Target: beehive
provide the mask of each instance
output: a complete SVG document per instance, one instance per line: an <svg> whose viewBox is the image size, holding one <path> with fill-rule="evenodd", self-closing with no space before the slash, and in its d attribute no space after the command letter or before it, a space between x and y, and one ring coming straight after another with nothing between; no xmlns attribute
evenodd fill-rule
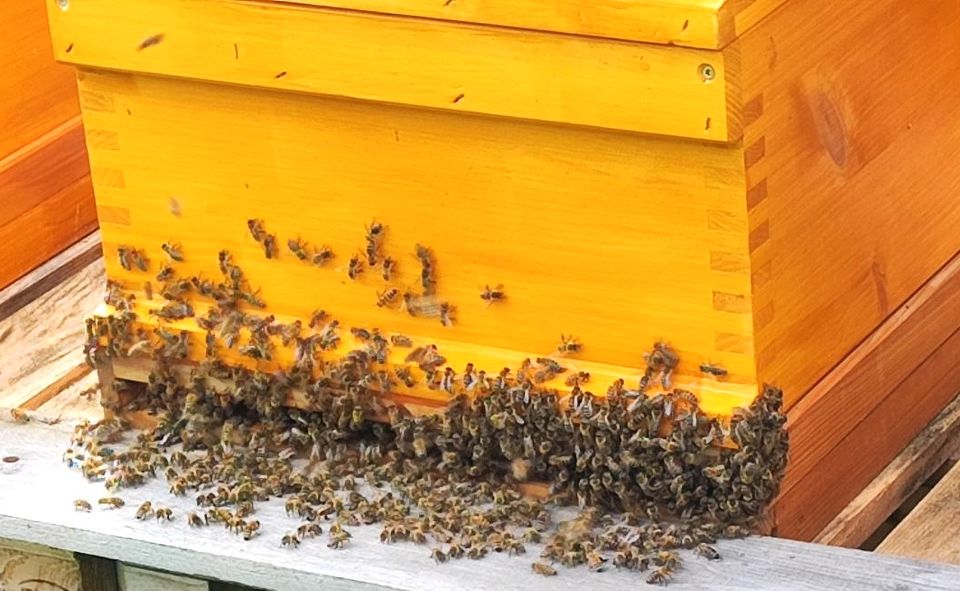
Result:
<svg viewBox="0 0 960 591"><path fill-rule="evenodd" d="M555 351L560 334L577 336L584 348L566 362L605 381L617 377L636 380L651 342L666 338L682 357L674 383L698 393L706 410L722 415L750 400L764 381L781 385L791 406L960 249L957 165L943 167L936 155L960 147L960 138L944 123L960 104L953 80L958 7L950 2L791 0L627 0L611 3L522 0L459 0L432 2L173 0L47 0L56 56L76 66L109 276L138 290L164 260L159 244L172 240L184 246L183 274L216 274L218 251L228 249L279 320L306 319L316 307L330 311L346 326L378 327L438 345L455 367L470 362L492 370ZM454 327L376 304L378 291L416 287L420 271L413 249L419 242L436 252L438 297L457 307ZM348 280L346 261L364 247L364 229L375 220L388 226L383 250L399 262L395 278L385 283L375 268ZM304 264L283 247L290 237L331 246L337 259L324 269ZM249 218L259 218L280 239L280 256L268 260L246 230ZM114 254L119 246L143 248L152 262L151 273L122 270ZM489 306L479 296L485 286L503 284L507 299ZM703 363L719 364L730 373L720 380L699 371ZM402 393L436 400L443 395L418 387ZM139 295L143 312L157 306Z"/></svg>

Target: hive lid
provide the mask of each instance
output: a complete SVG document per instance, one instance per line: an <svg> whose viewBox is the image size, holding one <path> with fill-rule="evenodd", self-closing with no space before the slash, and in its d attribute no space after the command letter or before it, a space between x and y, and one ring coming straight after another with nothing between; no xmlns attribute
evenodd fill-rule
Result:
<svg viewBox="0 0 960 591"><path fill-rule="evenodd" d="M458 22L538 30L651 43L713 49L721 49L787 0L266 0L273 2L417 17Z"/></svg>

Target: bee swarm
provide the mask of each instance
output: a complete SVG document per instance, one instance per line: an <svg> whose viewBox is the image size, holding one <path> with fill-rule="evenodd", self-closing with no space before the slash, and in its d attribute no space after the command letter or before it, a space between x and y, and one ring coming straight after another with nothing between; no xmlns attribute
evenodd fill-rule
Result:
<svg viewBox="0 0 960 591"><path fill-rule="evenodd" d="M363 331L359 338L367 344L335 361L319 359L321 353L339 346L338 325L319 310L310 321L311 334L303 337L300 322L284 326L240 309L264 305L226 251L220 253L221 283L195 277L180 280L169 266L156 278L168 303L154 312L160 320L178 320L195 314L182 295L192 291L217 303L197 323L207 331L206 358L183 377L172 365L188 357L188 335L159 326L152 335L134 325L133 297L111 282L106 299L116 313L88 321L87 357L93 363L150 352L158 363L143 391L122 410L145 409L157 414L158 424L121 450L123 423L119 418L79 427L65 458L91 480L103 479L111 493L162 475L175 496L196 495L197 510L184 517L192 528L218 524L248 540L261 534L259 521L252 518L258 503L282 497L288 514L301 521L289 533L271 532L285 548L295 548L325 535L331 549L350 547L350 527L378 524L381 542L429 544L436 563L463 557L477 559L491 552L524 555L528 544L544 544L532 571L547 576L556 574L556 564L600 571L610 566L648 572L647 583L667 583L681 563L677 549L691 549L706 560L720 558L712 544L719 538L744 536L761 521L766 506L776 495L785 466L788 444L780 390L768 387L748 409L738 409L727 425L702 413L692 392L667 389L676 354L661 342L653 350L639 389L628 390L620 379L601 398L581 389L589 375L571 375L569 397L541 385L565 369L548 357L491 378L470 366L458 377L435 348L419 346L408 356L451 400L438 414L414 417L379 394L389 391L393 379L413 380L405 368L383 369L389 346L410 346L409 339L386 339L377 331ZM272 373L229 366L218 360L219 343L257 360L270 360L274 344L273 336L296 351L293 367ZM366 263L390 261L379 251L385 226L376 223L367 229ZM248 226L267 258L277 257L276 240L258 219ZM433 252L418 245L425 294L436 290ZM549 483L549 497L539 500L522 496L516 485L529 480ZM149 264L141 251L124 246L120 256L125 269ZM172 510L145 502L137 516L174 520ZM576 519L557 521L554 508L571 503L581 508ZM309 245L299 239L289 241L291 253L310 262ZM306 409L283 406L294 389L306 394ZM645 387L659 373L665 392L650 396ZM488 303L504 299L501 285L480 294ZM572 337L561 337L561 347L574 352L582 346ZM163 248L173 262L183 259L179 244ZM99 502L122 508L122 498L110 497ZM250 332L246 344L238 339L241 326ZM87 512L89 504L79 499L76 508Z"/></svg>

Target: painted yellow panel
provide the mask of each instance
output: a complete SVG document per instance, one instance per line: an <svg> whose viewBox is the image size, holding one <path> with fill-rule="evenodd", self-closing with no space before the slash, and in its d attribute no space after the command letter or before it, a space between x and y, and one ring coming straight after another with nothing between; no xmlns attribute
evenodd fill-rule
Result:
<svg viewBox="0 0 960 591"><path fill-rule="evenodd" d="M77 65L163 75L418 106L447 111L474 113L719 141L739 138L739 107L727 97L727 70L722 52L544 33L290 5L227 0L142 0L132 4L124 0L84 0L61 12L55 0L47 0L57 58Z"/></svg>
<svg viewBox="0 0 960 591"><path fill-rule="evenodd" d="M635 381L645 351L657 338L668 338L682 354L679 383L707 393L708 407L718 413L749 401L756 393L751 314L740 305L717 309L714 292L733 298L750 296L749 274L713 269L711 252L742 260L747 253L740 149L732 147L316 97L128 74L84 72L79 80L84 96L109 97L113 110L84 110L88 128L116 133L118 149L91 148L99 206L118 213L101 224L109 276L138 289L163 263L162 241L181 241L186 257L180 273L217 277L217 251L228 248L279 319L306 318L316 308L326 309L346 327L361 326L408 334L421 343L440 343L453 363L490 361L490 372L529 356L554 354L561 333L579 336L585 349L570 362ZM439 298L456 306L456 326L447 329L435 318L413 318L400 308L377 307L377 293L392 286L402 290L418 288L417 242L435 251ZM354 282L346 274L347 260L364 247L364 227L375 219L387 225L384 252L398 261L396 277L388 283L372 268ZM287 238L331 246L338 256L328 269L301 263L285 247ZM261 218L283 245L278 260L267 260L246 229L247 218ZM122 271L114 254L119 244L143 247L152 261L151 274ZM703 379L697 367L708 360L730 369L728 384ZM507 300L489 306L479 297L484 286L503 283ZM711 217L721 214L731 224L711 226ZM171 215L171 200L176 200L178 216Z"/></svg>

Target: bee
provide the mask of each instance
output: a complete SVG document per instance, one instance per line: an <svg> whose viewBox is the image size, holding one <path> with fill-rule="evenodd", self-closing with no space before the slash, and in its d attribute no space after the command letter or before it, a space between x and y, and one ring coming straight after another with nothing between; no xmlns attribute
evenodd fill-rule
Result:
<svg viewBox="0 0 960 591"><path fill-rule="evenodd" d="M258 219L248 219L247 222L248 229L252 237L259 243L263 241L266 236L266 232L264 228L263 221Z"/></svg>
<svg viewBox="0 0 960 591"><path fill-rule="evenodd" d="M132 270L132 267L130 254L131 249L127 247L118 247L117 251L119 263L123 269L128 271Z"/></svg>
<svg viewBox="0 0 960 591"><path fill-rule="evenodd" d="M442 302L440 305L440 322L445 327L451 327L453 324L455 319L454 317L455 307L446 302Z"/></svg>
<svg viewBox="0 0 960 591"><path fill-rule="evenodd" d="M211 331L207 331L205 338L205 353L208 358L216 357L217 351L217 343L215 334Z"/></svg>
<svg viewBox="0 0 960 591"><path fill-rule="evenodd" d="M390 336L390 340L391 344L398 347L403 347L408 348L413 346L413 342L411 338L405 335L401 334L395 334Z"/></svg>
<svg viewBox="0 0 960 591"><path fill-rule="evenodd" d="M577 371L579 372L573 373L566 378L565 383L568 387L579 386L588 383L590 379L590 375L589 372L583 371Z"/></svg>
<svg viewBox="0 0 960 591"><path fill-rule="evenodd" d="M679 363L679 357L672 347L660 340L655 343L653 352L644 354L646 364L646 368L640 382L640 389L642 393L645 390L653 376L659 373L661 378L661 384L664 389L669 389L671 381L670 379L673 371Z"/></svg>
<svg viewBox="0 0 960 591"><path fill-rule="evenodd" d="M438 564L446 562L448 559L448 555L443 551L441 547L438 546L431 549L430 557Z"/></svg>
<svg viewBox="0 0 960 591"><path fill-rule="evenodd" d="M311 315L309 325L310 328L314 329L320 326L320 325L328 316L327 311L318 309L314 311Z"/></svg>
<svg viewBox="0 0 960 591"><path fill-rule="evenodd" d="M151 501L146 501L141 504L136 513L136 519L143 520L147 518L153 514L153 509Z"/></svg>
<svg viewBox="0 0 960 591"><path fill-rule="evenodd" d="M170 303L157 310L151 310L150 313L167 320L177 320L193 316L194 315L194 311L191 305L185 302L173 302L175 303Z"/></svg>
<svg viewBox="0 0 960 591"><path fill-rule="evenodd" d="M308 522L299 526L297 530L297 535L299 539L312 538L323 534L322 526L314 522Z"/></svg>
<svg viewBox="0 0 960 591"><path fill-rule="evenodd" d="M131 247L122 246L118 248L118 256L121 266L126 270L131 270L135 267L144 272L148 270L148 261L142 250Z"/></svg>
<svg viewBox="0 0 960 591"><path fill-rule="evenodd" d="M390 281L395 271L396 264L395 260L391 257L385 257L382 263L381 274L384 280L388 282Z"/></svg>
<svg viewBox="0 0 960 591"><path fill-rule="evenodd" d="M370 226L366 227L366 239L367 243L366 252L367 261L370 266L374 266L377 264L380 245L386 228L383 224L379 223L374 220Z"/></svg>
<svg viewBox="0 0 960 591"><path fill-rule="evenodd" d="M301 261L306 261L310 256L307 250L307 244L299 238L297 239L288 239L287 244L289 250Z"/></svg>
<svg viewBox="0 0 960 591"><path fill-rule="evenodd" d="M175 272L172 267L165 265L161 269L156 276L156 280L162 283L166 282L172 278Z"/></svg>
<svg viewBox="0 0 960 591"><path fill-rule="evenodd" d="M709 560L715 560L720 559L721 556L715 547L705 543L701 543L696 546L695 551L698 555L706 558Z"/></svg>
<svg viewBox="0 0 960 591"><path fill-rule="evenodd" d="M536 573L543 576L555 576L557 573L557 571L549 565L543 562L537 562L532 563L532 570Z"/></svg>
<svg viewBox="0 0 960 591"><path fill-rule="evenodd" d="M144 283L144 289L145 295L147 300L153 300L153 293L152 284L149 280Z"/></svg>
<svg viewBox="0 0 960 591"><path fill-rule="evenodd" d="M335 549L341 549L348 543L351 536L346 531L342 531L334 533L331 528L330 538L330 542L326 545L330 548Z"/></svg>
<svg viewBox="0 0 960 591"><path fill-rule="evenodd" d="M191 281L187 280L167 282L163 287L161 294L165 299L172 301L182 299L183 295L191 290L193 285Z"/></svg>
<svg viewBox="0 0 960 591"><path fill-rule="evenodd" d="M440 366L446 363L446 358L439 354L436 345L429 345L415 348L412 352L407 355L405 359L406 363L416 362L421 370L429 373L434 371Z"/></svg>
<svg viewBox="0 0 960 591"><path fill-rule="evenodd" d="M607 560L598 550L591 550L586 553L586 558L587 566L591 571L600 572L604 570Z"/></svg>
<svg viewBox="0 0 960 591"><path fill-rule="evenodd" d="M403 382L406 387L411 388L415 386L416 382L412 375L409 366L400 366L394 368L394 372L397 378Z"/></svg>
<svg viewBox="0 0 960 591"><path fill-rule="evenodd" d="M260 522L257 520L253 520L242 525L240 529L242 536L245 541L249 541L258 534L260 527Z"/></svg>
<svg viewBox="0 0 960 591"><path fill-rule="evenodd" d="M700 365L700 370L702 373L712 375L716 377L725 377L728 373L726 369L718 365L709 363L704 363Z"/></svg>
<svg viewBox="0 0 960 591"><path fill-rule="evenodd" d="M208 525L209 523L208 517L204 514L202 517L195 512L192 511L187 514L187 522L190 527L199 527Z"/></svg>
<svg viewBox="0 0 960 591"><path fill-rule="evenodd" d="M182 246L178 243L165 242L161 246L162 250L166 253L171 260L177 262L183 262Z"/></svg>
<svg viewBox="0 0 960 591"><path fill-rule="evenodd" d="M348 276L353 280L357 280L359 276L363 271L363 261L359 255L355 255L349 260L348 271Z"/></svg>
<svg viewBox="0 0 960 591"><path fill-rule="evenodd" d="M299 546L300 540L294 532L288 532L282 536L281 543L283 547L295 548Z"/></svg>
<svg viewBox="0 0 960 591"><path fill-rule="evenodd" d="M493 288L488 285L486 285L480 296L481 299L487 302L488 308L492 303L504 301L506 297L502 284L499 284Z"/></svg>
<svg viewBox="0 0 960 591"><path fill-rule="evenodd" d="M370 340L372 336L370 332L366 329L357 327L352 327L350 330L351 334L357 339L365 342Z"/></svg>
<svg viewBox="0 0 960 591"><path fill-rule="evenodd" d="M323 330L319 335L320 340L319 345L322 350L328 350L335 349L339 344L340 338L336 331L339 325L338 320L333 320L325 326Z"/></svg>
<svg viewBox="0 0 960 591"><path fill-rule="evenodd" d="M434 258L431 248L417 244L415 248L417 257L421 264L421 281L424 295L430 295L434 293L436 288L434 273Z"/></svg>
<svg viewBox="0 0 960 591"><path fill-rule="evenodd" d="M117 509L123 507L125 503L122 498L118 497L106 497L99 499L98 504L102 505L107 506L112 509Z"/></svg>
<svg viewBox="0 0 960 591"><path fill-rule="evenodd" d="M560 342L557 347L557 351L562 354L571 353L579 353L582 349L582 344L578 342L577 338L571 335L567 336L560 334Z"/></svg>
<svg viewBox="0 0 960 591"><path fill-rule="evenodd" d="M653 584L666 585L673 576L673 568L663 565L654 570L647 578L646 581L649 584Z"/></svg>
<svg viewBox="0 0 960 591"><path fill-rule="evenodd" d="M263 237L262 245L264 250L265 258L270 259L275 258L277 255L276 234L269 234Z"/></svg>
<svg viewBox="0 0 960 591"><path fill-rule="evenodd" d="M87 501L82 499L78 499L73 502L75 511L92 512L92 508L91 504Z"/></svg>
<svg viewBox="0 0 960 591"><path fill-rule="evenodd" d="M377 304L378 307L392 306L397 302L399 294L399 290L395 288L391 288L377 294L378 299Z"/></svg>
<svg viewBox="0 0 960 591"><path fill-rule="evenodd" d="M331 260L335 257L334 253L331 248L325 245L319 249L312 255L311 260L312 264L319 266L323 266L327 262Z"/></svg>

